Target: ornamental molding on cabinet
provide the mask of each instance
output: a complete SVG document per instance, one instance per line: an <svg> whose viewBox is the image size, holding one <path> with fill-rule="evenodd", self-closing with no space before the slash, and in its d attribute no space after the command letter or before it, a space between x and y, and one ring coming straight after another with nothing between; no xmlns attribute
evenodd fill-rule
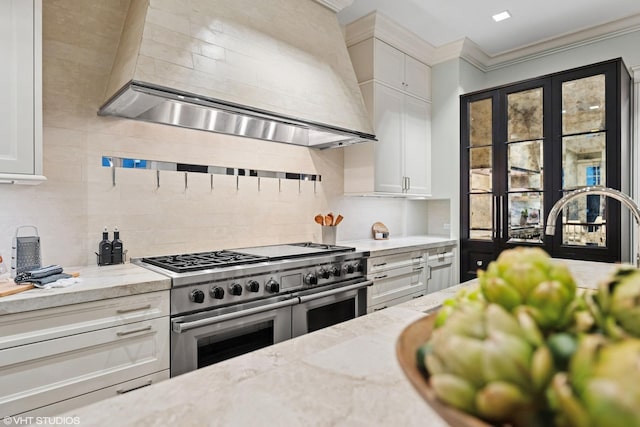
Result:
<svg viewBox="0 0 640 427"><path fill-rule="evenodd" d="M351 46L367 39L374 37L387 43L416 59L428 65L432 65L436 48L414 33L403 27L382 13L375 11L347 25L345 31L345 39L347 46Z"/></svg>
<svg viewBox="0 0 640 427"><path fill-rule="evenodd" d="M353 0L313 0L320 4L328 8L337 13L349 6L353 3Z"/></svg>

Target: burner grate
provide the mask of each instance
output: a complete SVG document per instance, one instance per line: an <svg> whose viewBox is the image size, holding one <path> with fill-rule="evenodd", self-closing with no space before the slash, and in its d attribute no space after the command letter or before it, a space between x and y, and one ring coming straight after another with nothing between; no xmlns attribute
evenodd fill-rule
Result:
<svg viewBox="0 0 640 427"><path fill-rule="evenodd" d="M174 255L152 257L142 258L143 262L178 273L205 270L267 261L268 258L260 256L239 253L231 251L224 250L222 251L204 252L198 253Z"/></svg>

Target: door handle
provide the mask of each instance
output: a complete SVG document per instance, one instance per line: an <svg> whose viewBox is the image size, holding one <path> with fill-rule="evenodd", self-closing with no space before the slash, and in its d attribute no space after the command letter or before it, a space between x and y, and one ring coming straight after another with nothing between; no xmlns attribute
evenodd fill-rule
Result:
<svg viewBox="0 0 640 427"><path fill-rule="evenodd" d="M504 240L504 231L503 214L504 200L504 196L500 196L500 207L499 214L500 234L500 238Z"/></svg>
<svg viewBox="0 0 640 427"><path fill-rule="evenodd" d="M130 335L137 333L149 331L153 328L150 324L149 326L133 330L127 331L120 331L115 334L120 337Z"/></svg>
<svg viewBox="0 0 640 427"><path fill-rule="evenodd" d="M141 388L146 387L151 385L153 381L151 380L152 379L148 380L144 383L140 385L136 386L126 389L119 389L115 392L118 394L124 394Z"/></svg>
<svg viewBox="0 0 640 427"><path fill-rule="evenodd" d="M124 314L133 312L138 311L145 310L151 308L151 304L146 304L148 305L133 308L127 309L120 309L116 310L116 313L119 314Z"/></svg>
<svg viewBox="0 0 640 427"><path fill-rule="evenodd" d="M498 219L497 221L498 216L497 207L498 203L497 200L498 196L493 196L493 207L492 205L493 210L492 227L492 233L494 241L497 237Z"/></svg>
<svg viewBox="0 0 640 427"><path fill-rule="evenodd" d="M372 281L365 281L364 282L360 282L351 285L340 287L326 291L316 293L311 295L307 295L298 297L300 302L300 303L304 303L325 297L360 289L374 285Z"/></svg>

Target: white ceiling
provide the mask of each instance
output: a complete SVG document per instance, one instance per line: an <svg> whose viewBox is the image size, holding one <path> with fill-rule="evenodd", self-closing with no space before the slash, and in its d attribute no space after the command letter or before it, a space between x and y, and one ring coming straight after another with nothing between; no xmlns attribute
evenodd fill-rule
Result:
<svg viewBox="0 0 640 427"><path fill-rule="evenodd" d="M635 15L640 14L640 0L445 0L354 0L352 4L337 14L341 24L347 24L373 11L377 10L416 34L434 46L438 47L466 37L475 43L489 56L494 56L544 41ZM513 17L504 21L496 23L490 16L507 9Z"/></svg>

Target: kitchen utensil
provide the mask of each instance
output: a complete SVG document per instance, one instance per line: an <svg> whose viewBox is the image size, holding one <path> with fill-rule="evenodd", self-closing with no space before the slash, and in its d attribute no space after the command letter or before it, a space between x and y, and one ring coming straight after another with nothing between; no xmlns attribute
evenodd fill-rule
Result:
<svg viewBox="0 0 640 427"><path fill-rule="evenodd" d="M490 425L476 418L445 404L438 400L429 382L428 376L418 368L416 355L418 348L424 344L430 337L436 317L436 312L413 322L402 331L396 343L396 355L399 363L405 375L416 390L432 409L452 427L490 427Z"/></svg>
<svg viewBox="0 0 640 427"><path fill-rule="evenodd" d="M18 285L11 279L0 279L0 297L11 295L25 291L34 288L33 284L27 283L29 284L22 284Z"/></svg>
<svg viewBox="0 0 640 427"><path fill-rule="evenodd" d="M388 239L389 237L389 231L387 227L382 223L381 222L377 222L372 225L372 229L373 237L376 240L381 240Z"/></svg>
<svg viewBox="0 0 640 427"><path fill-rule="evenodd" d="M340 224L339 223L343 220L343 216L339 214L335 219L334 224L332 225L336 226Z"/></svg>
<svg viewBox="0 0 640 427"><path fill-rule="evenodd" d="M314 217L315 222L319 224L320 225L324 225L324 219L323 215L319 214Z"/></svg>
<svg viewBox="0 0 640 427"><path fill-rule="evenodd" d="M40 240L36 226L19 226L16 230L13 240L12 249L12 254L11 277L16 277L16 275L25 271L36 269L41 267ZM30 228L31 228L35 231L35 235L19 236L20 230Z"/></svg>
<svg viewBox="0 0 640 427"><path fill-rule="evenodd" d="M328 215L327 214L324 218L324 226L331 226L333 221L331 217Z"/></svg>

